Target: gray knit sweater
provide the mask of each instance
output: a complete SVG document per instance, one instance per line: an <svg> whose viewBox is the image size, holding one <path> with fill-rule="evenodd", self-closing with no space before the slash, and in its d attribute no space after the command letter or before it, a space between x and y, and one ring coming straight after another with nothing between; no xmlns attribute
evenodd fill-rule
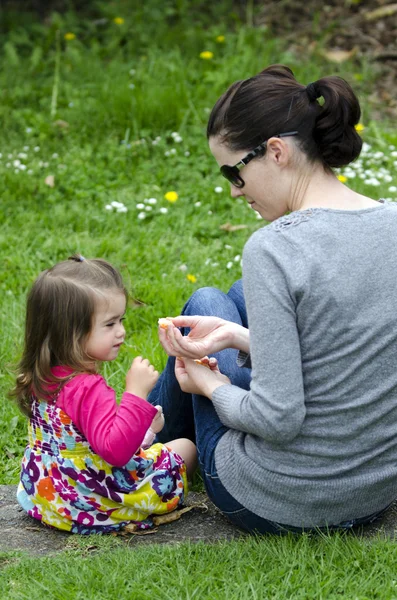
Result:
<svg viewBox="0 0 397 600"><path fill-rule="evenodd" d="M222 422L231 429L221 439L216 449L216 466L223 485L246 508L267 519L295 526L318 526L337 524L348 519L366 516L385 507L397 497L397 205L381 203L374 208L352 211L315 208L292 213L255 232L245 246L243 257L243 280L250 332L250 354L252 366L252 384L249 392L236 386L223 385L214 392L213 403Z"/></svg>

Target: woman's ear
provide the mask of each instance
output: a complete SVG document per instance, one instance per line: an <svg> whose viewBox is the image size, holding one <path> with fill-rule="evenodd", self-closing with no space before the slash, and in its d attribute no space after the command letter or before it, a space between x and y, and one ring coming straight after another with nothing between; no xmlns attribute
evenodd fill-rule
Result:
<svg viewBox="0 0 397 600"><path fill-rule="evenodd" d="M266 154L280 166L284 166L288 164L291 154L291 149L288 143L284 139L276 137L273 137L268 140L267 145L267 150Z"/></svg>

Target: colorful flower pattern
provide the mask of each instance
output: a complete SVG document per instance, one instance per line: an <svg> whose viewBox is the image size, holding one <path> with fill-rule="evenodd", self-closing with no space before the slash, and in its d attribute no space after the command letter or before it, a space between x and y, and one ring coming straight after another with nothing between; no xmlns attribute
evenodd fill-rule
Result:
<svg viewBox="0 0 397 600"><path fill-rule="evenodd" d="M53 402L45 402L32 398L32 416L29 423L29 442L23 458L17 497L23 509L31 516L52 527L80 534L102 533L117 530L130 523L135 523L139 529L147 529L153 526L151 515L170 512L183 502L187 490L186 467L181 457L160 443L145 449L140 448L124 467L115 467L106 462L95 453L85 438L76 428L69 417Z"/></svg>

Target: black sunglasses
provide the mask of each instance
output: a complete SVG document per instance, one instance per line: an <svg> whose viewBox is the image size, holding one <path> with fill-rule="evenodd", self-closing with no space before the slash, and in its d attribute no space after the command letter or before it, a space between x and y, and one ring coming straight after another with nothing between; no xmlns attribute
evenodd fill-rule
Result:
<svg viewBox="0 0 397 600"><path fill-rule="evenodd" d="M221 174L234 186L238 188L244 188L245 182L240 175L239 171L253 159L257 156L263 153L266 149L267 144L268 140L264 141L250 152L234 166L224 165L220 167ZM279 134L271 137L276 137L280 138L290 136L294 136L298 135L298 131L288 132Z"/></svg>

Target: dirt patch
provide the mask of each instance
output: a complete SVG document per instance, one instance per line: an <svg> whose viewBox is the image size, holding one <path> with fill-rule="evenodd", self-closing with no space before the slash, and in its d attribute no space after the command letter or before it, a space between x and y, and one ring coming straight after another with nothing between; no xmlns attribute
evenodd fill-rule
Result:
<svg viewBox="0 0 397 600"><path fill-rule="evenodd" d="M369 99L373 112L373 118L397 118L397 3L384 0L329 0L324 3L317 0L278 0L265 3L254 23L267 25L274 34L291 42L292 49L303 56L312 53L320 53L332 63L342 63L347 60L356 60L359 75L359 69L365 59L369 61L376 73L376 87L371 91Z"/></svg>

